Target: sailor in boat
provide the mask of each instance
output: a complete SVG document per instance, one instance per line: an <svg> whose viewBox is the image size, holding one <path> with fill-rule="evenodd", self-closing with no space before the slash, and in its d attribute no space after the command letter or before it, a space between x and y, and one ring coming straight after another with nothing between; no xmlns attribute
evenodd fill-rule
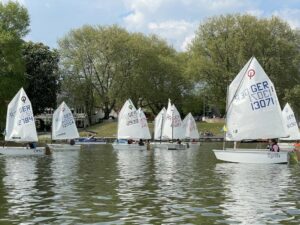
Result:
<svg viewBox="0 0 300 225"><path fill-rule="evenodd" d="M273 152L279 152L280 150L280 149L277 143L276 139L270 139L269 142L269 150Z"/></svg>
<svg viewBox="0 0 300 225"><path fill-rule="evenodd" d="M140 139L138 143L139 146L144 146L144 143L142 139Z"/></svg>
<svg viewBox="0 0 300 225"><path fill-rule="evenodd" d="M28 144L27 148L34 149L36 148L36 143L32 142L28 143Z"/></svg>
<svg viewBox="0 0 300 225"><path fill-rule="evenodd" d="M73 139L71 139L69 143L71 145L75 145L75 140Z"/></svg>

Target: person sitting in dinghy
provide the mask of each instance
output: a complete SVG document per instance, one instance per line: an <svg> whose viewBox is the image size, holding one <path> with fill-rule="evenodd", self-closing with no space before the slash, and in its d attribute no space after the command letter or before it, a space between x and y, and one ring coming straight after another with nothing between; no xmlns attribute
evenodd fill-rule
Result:
<svg viewBox="0 0 300 225"><path fill-rule="evenodd" d="M28 143L28 148L33 149L37 148L36 147L36 143L32 142Z"/></svg>
<svg viewBox="0 0 300 225"><path fill-rule="evenodd" d="M138 143L139 146L144 146L144 143L142 139L140 139Z"/></svg>
<svg viewBox="0 0 300 225"><path fill-rule="evenodd" d="M269 142L269 150L273 152L279 152L280 150L280 149L277 143L276 139L270 139Z"/></svg>

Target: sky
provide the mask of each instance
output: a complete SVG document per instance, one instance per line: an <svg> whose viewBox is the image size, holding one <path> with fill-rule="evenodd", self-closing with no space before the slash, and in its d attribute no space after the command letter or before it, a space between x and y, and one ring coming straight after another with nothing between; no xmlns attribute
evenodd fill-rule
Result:
<svg viewBox="0 0 300 225"><path fill-rule="evenodd" d="M27 8L30 16L30 32L24 39L36 42L42 42L52 48L58 48L57 41L67 35L71 29L75 29L87 24L92 25L111 25L116 24L132 32L141 32L145 34L157 34L179 51L184 51L193 38L197 29L201 23L204 23L207 18L218 15L234 13L249 14L254 15L260 18L269 18L273 15L278 16L289 23L293 29L300 29L300 0L15 0ZM2 2L6 2L9 0L0 0Z"/></svg>

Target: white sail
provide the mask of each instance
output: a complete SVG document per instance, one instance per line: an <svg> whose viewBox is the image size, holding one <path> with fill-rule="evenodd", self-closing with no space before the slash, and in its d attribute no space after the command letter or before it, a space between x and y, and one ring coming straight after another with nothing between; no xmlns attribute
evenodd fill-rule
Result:
<svg viewBox="0 0 300 225"><path fill-rule="evenodd" d="M151 136L147 121L147 119L142 109L140 107L138 110L139 121L141 129L140 135L140 139L151 139Z"/></svg>
<svg viewBox="0 0 300 225"><path fill-rule="evenodd" d="M23 88L21 88L18 93L17 93L9 104L7 110L6 126L5 135L5 141L26 142L37 142L38 140L33 112L31 103L26 94Z"/></svg>
<svg viewBox="0 0 300 225"><path fill-rule="evenodd" d="M188 139L199 139L199 134L197 126L195 121L194 118L190 112L184 119L182 123L183 125L183 129L184 137Z"/></svg>
<svg viewBox="0 0 300 225"><path fill-rule="evenodd" d="M280 105L273 84L265 72L256 59L257 58L252 57L229 86L227 117L227 127L226 140L237 141L248 139L264 139L284 137L288 136L284 128Z"/></svg>
<svg viewBox="0 0 300 225"><path fill-rule="evenodd" d="M282 113L283 121L287 130L289 137L285 138L281 138L281 140L300 140L300 134L298 125L293 111L289 104L287 103L282 111Z"/></svg>
<svg viewBox="0 0 300 225"><path fill-rule="evenodd" d="M117 138L120 139L139 139L140 137L141 128L137 111L135 107L130 99L128 99L123 106L118 116L118 131Z"/></svg>
<svg viewBox="0 0 300 225"><path fill-rule="evenodd" d="M165 121L163 127L162 137L165 139L180 139L184 138L182 127L182 123L180 115L177 109L174 104L172 106L169 98L168 107L166 113Z"/></svg>
<svg viewBox="0 0 300 225"><path fill-rule="evenodd" d="M154 129L154 140L162 140L162 131L165 118L166 112L166 111L165 107L164 107L155 118Z"/></svg>
<svg viewBox="0 0 300 225"><path fill-rule="evenodd" d="M79 138L79 134L76 125L74 118L71 111L67 105L63 101L60 106L56 109L53 115L52 126L52 139L55 140L61 140Z"/></svg>

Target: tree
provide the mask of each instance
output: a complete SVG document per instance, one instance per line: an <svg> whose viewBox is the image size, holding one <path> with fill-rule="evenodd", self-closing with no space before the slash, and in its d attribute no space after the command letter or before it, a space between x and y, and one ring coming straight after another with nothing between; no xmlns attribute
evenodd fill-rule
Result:
<svg viewBox="0 0 300 225"><path fill-rule="evenodd" d="M298 84L297 84L291 89L286 89L286 93L284 99L284 101L290 103L290 104L293 109L294 113L299 116L300 114L300 101L299 103L300 95L300 85ZM282 106L284 106L283 104ZM298 118L299 120L299 117Z"/></svg>
<svg viewBox="0 0 300 225"><path fill-rule="evenodd" d="M213 103L224 109L226 92L227 87L246 62L254 55L258 60L275 85L278 96L281 102L285 93L285 89L293 87L295 83L300 82L299 65L299 49L297 46L297 40L299 37L296 32L292 30L288 24L276 17L269 19L257 19L256 17L248 15L229 15L225 16L214 17L207 20L204 24L200 25L195 38L189 49L190 62L187 69L197 81L201 83L211 103Z"/></svg>
<svg viewBox="0 0 300 225"><path fill-rule="evenodd" d="M130 40L128 50L129 48L136 59L132 69L132 73L130 82L124 82L124 88L127 92L123 92L123 97L122 102L125 101L124 97L129 97L141 107L147 107L151 109L152 113L156 114L161 110L163 106L167 106L168 98L171 98L174 103L181 109L181 105L186 91L188 88L188 81L182 76L183 70L182 64L184 65L178 53L163 40L154 35L150 36L146 36L141 34L132 34Z"/></svg>
<svg viewBox="0 0 300 225"><path fill-rule="evenodd" d="M127 31L116 26L108 27L104 27L98 26L94 27L90 26L84 26L84 27L71 31L69 34L59 41L60 51L62 58L62 72L64 75L63 79L72 76L72 79L67 79L73 81L78 85L82 85L94 89L90 94L94 95L94 91L99 96L105 112L105 118L108 118L110 111L114 108L116 103L115 94L117 90L121 90L123 83L120 81L128 78L132 63L131 58L126 55L125 47L124 43L128 40L129 35ZM90 108L89 106L94 104L86 100L92 99L90 95L85 101L85 108Z"/></svg>
<svg viewBox="0 0 300 225"><path fill-rule="evenodd" d="M14 2L9 2L6 4L0 3L0 88L0 103L3 107L0 108L0 129L3 130L5 122L6 110L6 106L14 95L15 95L20 87L24 85L24 64L22 58L22 38L28 33L29 29L29 18L27 10L19 4Z"/></svg>
<svg viewBox="0 0 300 225"><path fill-rule="evenodd" d="M25 74L26 78L26 86L25 90L27 93L31 101L34 113L37 114L41 113L47 108L56 108L56 97L58 93L59 89L59 79L58 68L59 56L57 50L50 50L50 48L41 43L26 42L23 46L23 58L25 62L26 72Z"/></svg>
<svg viewBox="0 0 300 225"><path fill-rule="evenodd" d="M103 118L108 118L112 109L120 108L126 99L131 98L135 104L139 103L139 106L147 106L157 112L160 107L167 104L167 99L171 96L177 99L181 99L185 83L181 75L181 68L178 64L176 51L167 45L166 42L154 36L147 36L137 33L130 33L122 28L116 26L106 27L98 26L94 27L90 26L86 26L72 31L59 42L62 59L61 61L63 78L67 92L72 93L76 95L75 99L83 104L87 111L90 118L92 112L90 110L96 105L104 109L105 117ZM86 88L84 93L76 91L75 87Z"/></svg>

